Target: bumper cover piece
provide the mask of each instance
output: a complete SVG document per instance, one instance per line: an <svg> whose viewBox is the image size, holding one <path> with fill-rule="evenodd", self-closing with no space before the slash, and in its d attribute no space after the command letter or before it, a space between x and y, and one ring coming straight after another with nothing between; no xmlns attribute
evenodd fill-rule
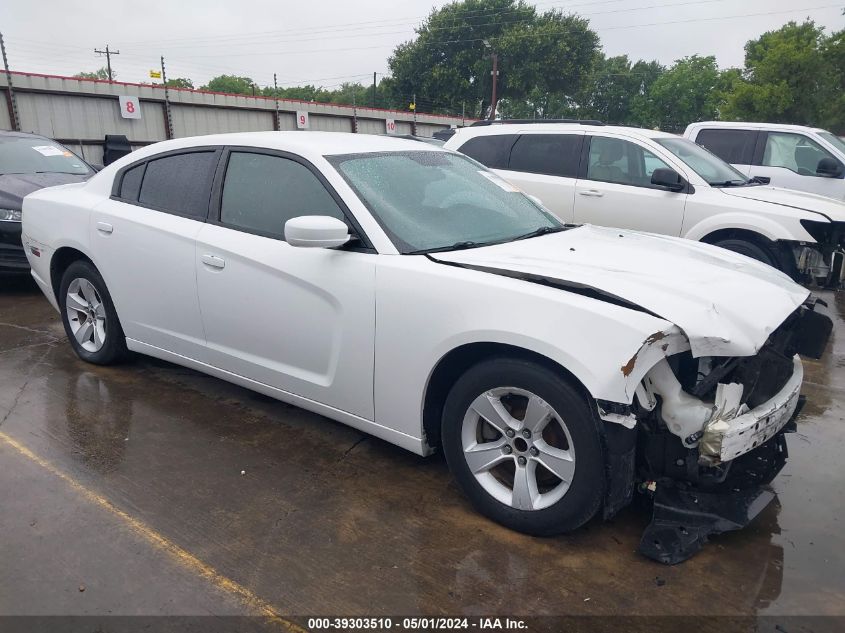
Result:
<svg viewBox="0 0 845 633"><path fill-rule="evenodd" d="M707 542L710 535L741 529L747 526L775 497L774 493L764 488L782 469L788 456L784 432L790 432L792 428L786 428L762 446L732 463L728 479L720 487L702 491L667 480L658 481L653 498L653 517L642 536L639 550L644 556L661 563L672 565L685 561L699 551Z"/></svg>
<svg viewBox="0 0 845 633"><path fill-rule="evenodd" d="M688 559L696 553L706 544L709 535L741 529L750 523L774 498L774 493L759 487L728 493L716 493L692 492L662 483L655 492L653 518L642 537L639 550L646 557L664 564L673 565Z"/></svg>

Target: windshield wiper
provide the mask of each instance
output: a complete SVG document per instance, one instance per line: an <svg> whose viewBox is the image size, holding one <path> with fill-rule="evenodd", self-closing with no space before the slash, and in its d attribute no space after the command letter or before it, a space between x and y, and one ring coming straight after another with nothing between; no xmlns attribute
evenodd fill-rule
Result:
<svg viewBox="0 0 845 633"><path fill-rule="evenodd" d="M708 183L714 187L738 187L747 185L752 181L746 180L734 179L721 182L714 182Z"/></svg>
<svg viewBox="0 0 845 633"><path fill-rule="evenodd" d="M544 226L535 230L523 235L514 238L514 241L526 239L538 236L547 234L560 232L566 229L564 227L548 226Z"/></svg>
<svg viewBox="0 0 845 633"><path fill-rule="evenodd" d="M490 245L487 243L480 243L472 241L461 241L447 246L437 247L412 251L405 253L411 255L450 251L462 250L480 247Z"/></svg>

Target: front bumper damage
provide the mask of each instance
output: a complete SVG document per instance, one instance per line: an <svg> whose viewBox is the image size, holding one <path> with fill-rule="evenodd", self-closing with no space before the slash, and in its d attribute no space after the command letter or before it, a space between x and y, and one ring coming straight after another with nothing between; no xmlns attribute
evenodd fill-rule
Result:
<svg viewBox="0 0 845 633"><path fill-rule="evenodd" d="M804 371L799 354L813 358L822 356L832 329L832 321L818 309L821 302L811 298L779 326L755 356L731 358L710 357L692 358L690 351L674 354L656 364L644 378L629 409L599 401L599 415L608 423L605 438L608 484L604 515L606 519L630 502L636 489L653 503L653 517L642 538L639 552L652 559L667 564L681 563L701 549L711 535L746 527L775 497L765 486L781 471L788 455L785 434L795 430L795 421L805 401L800 394Z"/></svg>
<svg viewBox="0 0 845 633"><path fill-rule="evenodd" d="M816 240L816 244L798 243L792 243L791 249L795 264L795 269L802 280L823 287L836 289L845 287L845 222L835 222L825 223L806 220L802 220L801 224Z"/></svg>

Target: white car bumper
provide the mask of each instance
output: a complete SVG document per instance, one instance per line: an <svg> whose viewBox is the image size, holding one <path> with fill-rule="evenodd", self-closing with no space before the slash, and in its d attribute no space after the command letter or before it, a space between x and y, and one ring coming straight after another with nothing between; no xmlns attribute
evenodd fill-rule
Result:
<svg viewBox="0 0 845 633"><path fill-rule="evenodd" d="M699 453L703 458L719 462L730 461L756 448L770 439L783 428L792 417L798 405L803 378L803 366L799 356L795 355L793 362L793 374L781 390L769 400L752 410L729 420L720 419L712 420L706 425L699 446Z"/></svg>

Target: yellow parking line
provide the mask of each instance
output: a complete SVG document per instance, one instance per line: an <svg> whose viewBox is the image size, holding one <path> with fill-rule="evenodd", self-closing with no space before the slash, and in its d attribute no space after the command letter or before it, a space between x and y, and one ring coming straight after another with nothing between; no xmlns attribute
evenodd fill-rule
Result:
<svg viewBox="0 0 845 633"><path fill-rule="evenodd" d="M167 554L179 564L189 569L222 590L235 596L253 611L267 618L285 630L300 633L307 631L298 625L281 617L277 609L237 582L221 574L212 567L157 532L143 522L133 517L116 506L106 498L90 490L5 433L0 432L0 441L60 479L88 501L106 510L118 518L140 537Z"/></svg>

